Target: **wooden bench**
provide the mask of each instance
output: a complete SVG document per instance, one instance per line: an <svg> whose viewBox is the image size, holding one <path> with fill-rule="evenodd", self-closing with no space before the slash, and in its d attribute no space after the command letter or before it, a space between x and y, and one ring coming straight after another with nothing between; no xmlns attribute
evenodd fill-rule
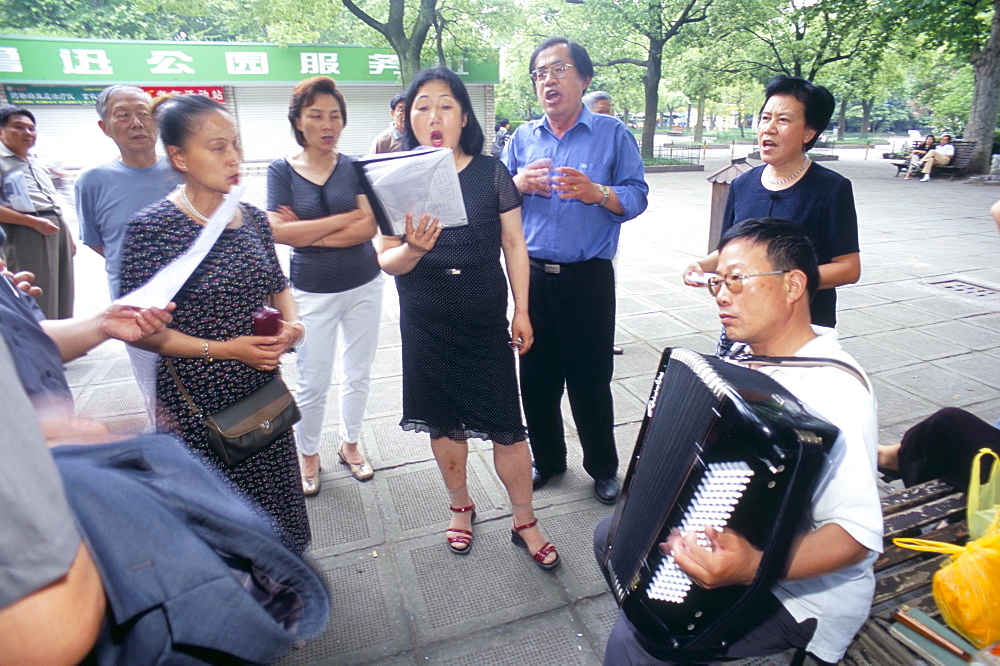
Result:
<svg viewBox="0 0 1000 666"><path fill-rule="evenodd" d="M976 141L954 140L950 143L955 147L955 154L949 164L943 166L935 165L932 171L932 174L948 173L950 181L968 166L977 142ZM891 165L897 169L895 176L898 176L902 172L909 169L910 165L910 158L900 160L892 160ZM918 141L913 143L913 148L919 148L923 143Z"/></svg>
<svg viewBox="0 0 1000 666"><path fill-rule="evenodd" d="M891 542L894 537L912 537L961 544L968 540L968 531L964 516L966 501L965 494L940 481L932 481L885 496L882 501L885 538L883 554L875 563L876 588L869 620L865 623L841 663L846 664L913 664L924 658L890 633L893 613L903 604L918 609L940 622L940 615L931 592L931 578L949 556L900 548ZM925 533L928 526L935 528ZM937 526L945 520L947 525Z"/></svg>
<svg viewBox="0 0 1000 666"><path fill-rule="evenodd" d="M971 161L972 155L977 143L976 141L957 140L952 142L955 146L955 154L949 165L939 166L935 165L931 174L937 174L944 172L949 174L949 180L951 180L968 166Z"/></svg>

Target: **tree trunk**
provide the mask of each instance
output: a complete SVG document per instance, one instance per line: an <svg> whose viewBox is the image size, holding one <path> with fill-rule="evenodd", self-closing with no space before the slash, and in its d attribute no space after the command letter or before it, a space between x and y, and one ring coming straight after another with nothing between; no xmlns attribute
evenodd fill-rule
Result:
<svg viewBox="0 0 1000 666"><path fill-rule="evenodd" d="M654 142L658 104L658 89L662 74L662 52L664 40L650 38L646 71L643 78L645 103L644 108L644 120L641 138L641 154L643 158L653 158Z"/></svg>
<svg viewBox="0 0 1000 666"><path fill-rule="evenodd" d="M838 123L837 142L843 142L844 138L846 123L846 115L848 100L842 96L838 113Z"/></svg>
<svg viewBox="0 0 1000 666"><path fill-rule="evenodd" d="M996 131L998 112L1000 112L1000 0L993 0L994 13L991 24L990 35L983 50L973 54L970 60L974 68L974 90L968 123L963 138L977 141L968 169L969 173L985 173L989 171L994 137Z"/></svg>
<svg viewBox="0 0 1000 666"><path fill-rule="evenodd" d="M864 141L868 138L870 127L870 122L871 112L874 106L875 100L872 98L867 100L861 100L862 114L862 125L860 134L860 138Z"/></svg>
<svg viewBox="0 0 1000 666"><path fill-rule="evenodd" d="M701 143L703 138L704 130L703 126L704 122L704 116L706 101L704 97L698 100L695 124L694 143Z"/></svg>

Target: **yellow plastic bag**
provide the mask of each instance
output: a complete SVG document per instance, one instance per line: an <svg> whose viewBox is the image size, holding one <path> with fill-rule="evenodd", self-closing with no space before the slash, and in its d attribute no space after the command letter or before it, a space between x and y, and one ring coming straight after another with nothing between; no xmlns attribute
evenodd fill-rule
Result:
<svg viewBox="0 0 1000 666"><path fill-rule="evenodd" d="M971 539L979 539L985 534L988 527L997 513L1000 500L1000 456L988 448L981 448L973 460L968 493L967 516L968 525ZM980 485L980 459L985 455L991 455L994 459L989 478L986 483Z"/></svg>
<svg viewBox="0 0 1000 666"><path fill-rule="evenodd" d="M893 540L896 545L915 550L948 554L952 556L934 575L932 589L935 601L946 623L980 649L1000 640L1000 514L996 514L987 528L984 536L963 546L920 539L898 538Z"/></svg>

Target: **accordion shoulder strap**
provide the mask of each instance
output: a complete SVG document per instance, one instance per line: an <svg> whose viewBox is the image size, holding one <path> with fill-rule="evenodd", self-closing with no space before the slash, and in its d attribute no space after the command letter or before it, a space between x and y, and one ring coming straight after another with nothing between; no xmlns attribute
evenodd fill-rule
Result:
<svg viewBox="0 0 1000 666"><path fill-rule="evenodd" d="M850 364L836 359L819 357L787 357L761 356L748 354L739 356L731 357L732 360L741 364L747 364L771 366L798 367L833 367L848 373L859 381L864 386L866 391L870 392L871 390L867 380L859 370Z"/></svg>
<svg viewBox="0 0 1000 666"><path fill-rule="evenodd" d="M188 404L190 410L195 417L199 418L203 418L203 414L183 385L181 380L170 358L166 358L165 363L172 377L182 396Z"/></svg>

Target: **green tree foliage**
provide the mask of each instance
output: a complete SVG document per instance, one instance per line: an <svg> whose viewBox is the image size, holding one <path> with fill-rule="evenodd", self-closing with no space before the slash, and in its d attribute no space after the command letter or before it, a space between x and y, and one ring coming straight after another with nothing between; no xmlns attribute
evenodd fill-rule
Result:
<svg viewBox="0 0 1000 666"><path fill-rule="evenodd" d="M897 14L908 18L907 30L946 48L955 54L968 60L973 69L973 90L964 138L978 141L968 169L981 172L988 170L1000 107L1000 0L895 0L894 7Z"/></svg>

